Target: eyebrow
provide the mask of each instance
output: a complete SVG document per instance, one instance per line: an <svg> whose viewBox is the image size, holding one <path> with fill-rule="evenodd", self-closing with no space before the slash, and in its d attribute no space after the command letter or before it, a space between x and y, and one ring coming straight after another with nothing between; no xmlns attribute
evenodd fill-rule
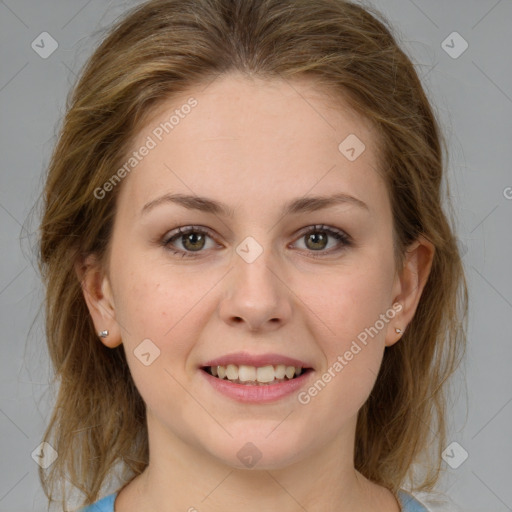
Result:
<svg viewBox="0 0 512 512"><path fill-rule="evenodd" d="M226 205L210 198L195 195L177 194L166 194L151 201L144 205L141 211L141 216L149 212L149 211L162 204L176 204L191 210L198 210L206 213L233 218L234 216L234 210ZM351 204L369 212L369 208L366 203L355 197L344 193L338 193L328 196L306 196L294 199L284 205L281 214L283 216L311 212L342 204Z"/></svg>

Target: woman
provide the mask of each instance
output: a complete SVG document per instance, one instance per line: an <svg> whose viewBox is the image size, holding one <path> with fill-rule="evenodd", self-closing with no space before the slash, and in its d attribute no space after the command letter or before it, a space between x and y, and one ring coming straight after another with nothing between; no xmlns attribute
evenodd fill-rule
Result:
<svg viewBox="0 0 512 512"><path fill-rule="evenodd" d="M89 60L73 93L47 177L41 235L41 267L47 287L47 332L49 351L60 382L58 400L44 439L60 454L47 473L40 473L49 500L54 499L53 485L64 477L83 492L88 510L127 512L134 510L251 510L425 511L411 491L432 489L439 476L441 451L445 448L445 381L454 371L464 349L465 281L455 238L442 206L442 136L413 66L384 24L361 6L334 0L154 0L141 5L119 21ZM121 489L97 501L116 464L122 466Z"/></svg>

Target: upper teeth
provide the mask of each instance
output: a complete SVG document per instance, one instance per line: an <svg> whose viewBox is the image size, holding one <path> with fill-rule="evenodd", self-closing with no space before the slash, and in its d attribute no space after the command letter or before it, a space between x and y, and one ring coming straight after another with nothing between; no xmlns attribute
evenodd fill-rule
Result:
<svg viewBox="0 0 512 512"><path fill-rule="evenodd" d="M271 365L260 367L241 365L228 364L227 366L211 366L211 374L221 379L226 378L231 381L238 381L242 382L253 381L263 383L268 383L272 382L276 379L284 379L285 375L288 379L292 379L296 375L300 375L302 371L302 367L287 366L280 364L275 366Z"/></svg>

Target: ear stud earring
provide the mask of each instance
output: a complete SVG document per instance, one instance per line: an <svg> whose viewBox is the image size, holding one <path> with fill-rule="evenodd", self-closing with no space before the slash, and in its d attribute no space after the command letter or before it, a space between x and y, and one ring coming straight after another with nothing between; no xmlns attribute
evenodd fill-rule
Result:
<svg viewBox="0 0 512 512"><path fill-rule="evenodd" d="M401 329L397 328L395 328L395 332L398 334L402 334L403 331Z"/></svg>
<svg viewBox="0 0 512 512"><path fill-rule="evenodd" d="M104 338L106 338L108 336L109 332L108 330L103 330L98 333L99 337Z"/></svg>

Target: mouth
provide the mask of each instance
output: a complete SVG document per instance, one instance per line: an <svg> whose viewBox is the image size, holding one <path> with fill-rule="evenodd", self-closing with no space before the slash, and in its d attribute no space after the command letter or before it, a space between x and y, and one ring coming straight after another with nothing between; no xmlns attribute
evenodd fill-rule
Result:
<svg viewBox="0 0 512 512"><path fill-rule="evenodd" d="M275 365L255 366L230 364L226 365L204 366L200 369L213 377L220 380L228 381L234 384L238 384L250 386L268 386L290 381L312 371L312 368L279 364Z"/></svg>

